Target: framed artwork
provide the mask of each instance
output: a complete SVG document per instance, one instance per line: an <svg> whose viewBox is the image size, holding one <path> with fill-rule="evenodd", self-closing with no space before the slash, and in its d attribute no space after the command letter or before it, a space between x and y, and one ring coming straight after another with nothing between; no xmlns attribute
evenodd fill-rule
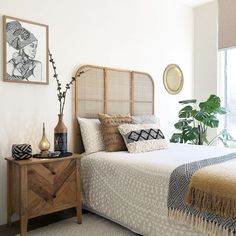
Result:
<svg viewBox="0 0 236 236"><path fill-rule="evenodd" d="M24 83L39 84L49 84L48 75L48 26L46 25L8 16L3 16L3 81L12 82Z"/></svg>

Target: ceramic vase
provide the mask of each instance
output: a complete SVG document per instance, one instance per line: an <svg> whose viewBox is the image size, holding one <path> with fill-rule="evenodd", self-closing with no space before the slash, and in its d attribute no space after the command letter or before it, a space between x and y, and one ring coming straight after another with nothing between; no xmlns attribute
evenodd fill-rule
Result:
<svg viewBox="0 0 236 236"><path fill-rule="evenodd" d="M67 128L64 123L63 120L63 114L59 114L58 117L58 122L55 128L54 129L54 151L60 151L62 153L66 153L67 151Z"/></svg>

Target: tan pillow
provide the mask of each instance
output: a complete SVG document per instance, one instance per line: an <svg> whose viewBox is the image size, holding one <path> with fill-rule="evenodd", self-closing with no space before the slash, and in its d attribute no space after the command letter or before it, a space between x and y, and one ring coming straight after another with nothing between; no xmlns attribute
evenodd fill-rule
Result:
<svg viewBox="0 0 236 236"><path fill-rule="evenodd" d="M122 124L128 124L132 123L132 117L129 115L113 115L103 114L99 114L99 119L101 123L102 132L105 145L105 150L109 152L127 150L126 146L122 137L118 129L118 126Z"/></svg>

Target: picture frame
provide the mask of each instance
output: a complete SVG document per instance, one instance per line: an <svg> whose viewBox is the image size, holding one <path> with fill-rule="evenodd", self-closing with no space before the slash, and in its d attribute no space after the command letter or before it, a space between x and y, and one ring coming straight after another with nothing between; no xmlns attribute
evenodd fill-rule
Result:
<svg viewBox="0 0 236 236"><path fill-rule="evenodd" d="M11 82L33 84L42 84L46 85L49 84L49 64L48 55L49 29L48 25L43 24L34 22L27 20L4 15L3 18L3 81L7 82Z"/></svg>

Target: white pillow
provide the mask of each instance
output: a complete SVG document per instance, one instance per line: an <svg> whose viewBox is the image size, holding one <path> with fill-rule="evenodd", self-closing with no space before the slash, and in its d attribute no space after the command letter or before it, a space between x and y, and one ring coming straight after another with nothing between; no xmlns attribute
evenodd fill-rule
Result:
<svg viewBox="0 0 236 236"><path fill-rule="evenodd" d="M132 116L132 122L135 124L158 124L156 125L160 126L160 123L159 118L154 115L139 115L135 116Z"/></svg>
<svg viewBox="0 0 236 236"><path fill-rule="evenodd" d="M168 148L168 144L162 132L157 124L123 124L118 127L118 128L124 140L128 150L130 153L143 152L151 151Z"/></svg>
<svg viewBox="0 0 236 236"><path fill-rule="evenodd" d="M93 152L103 151L105 150L105 146L103 140L101 129L101 125L99 120L98 119L94 119L78 118L79 123L83 142L86 154L95 153Z"/></svg>

